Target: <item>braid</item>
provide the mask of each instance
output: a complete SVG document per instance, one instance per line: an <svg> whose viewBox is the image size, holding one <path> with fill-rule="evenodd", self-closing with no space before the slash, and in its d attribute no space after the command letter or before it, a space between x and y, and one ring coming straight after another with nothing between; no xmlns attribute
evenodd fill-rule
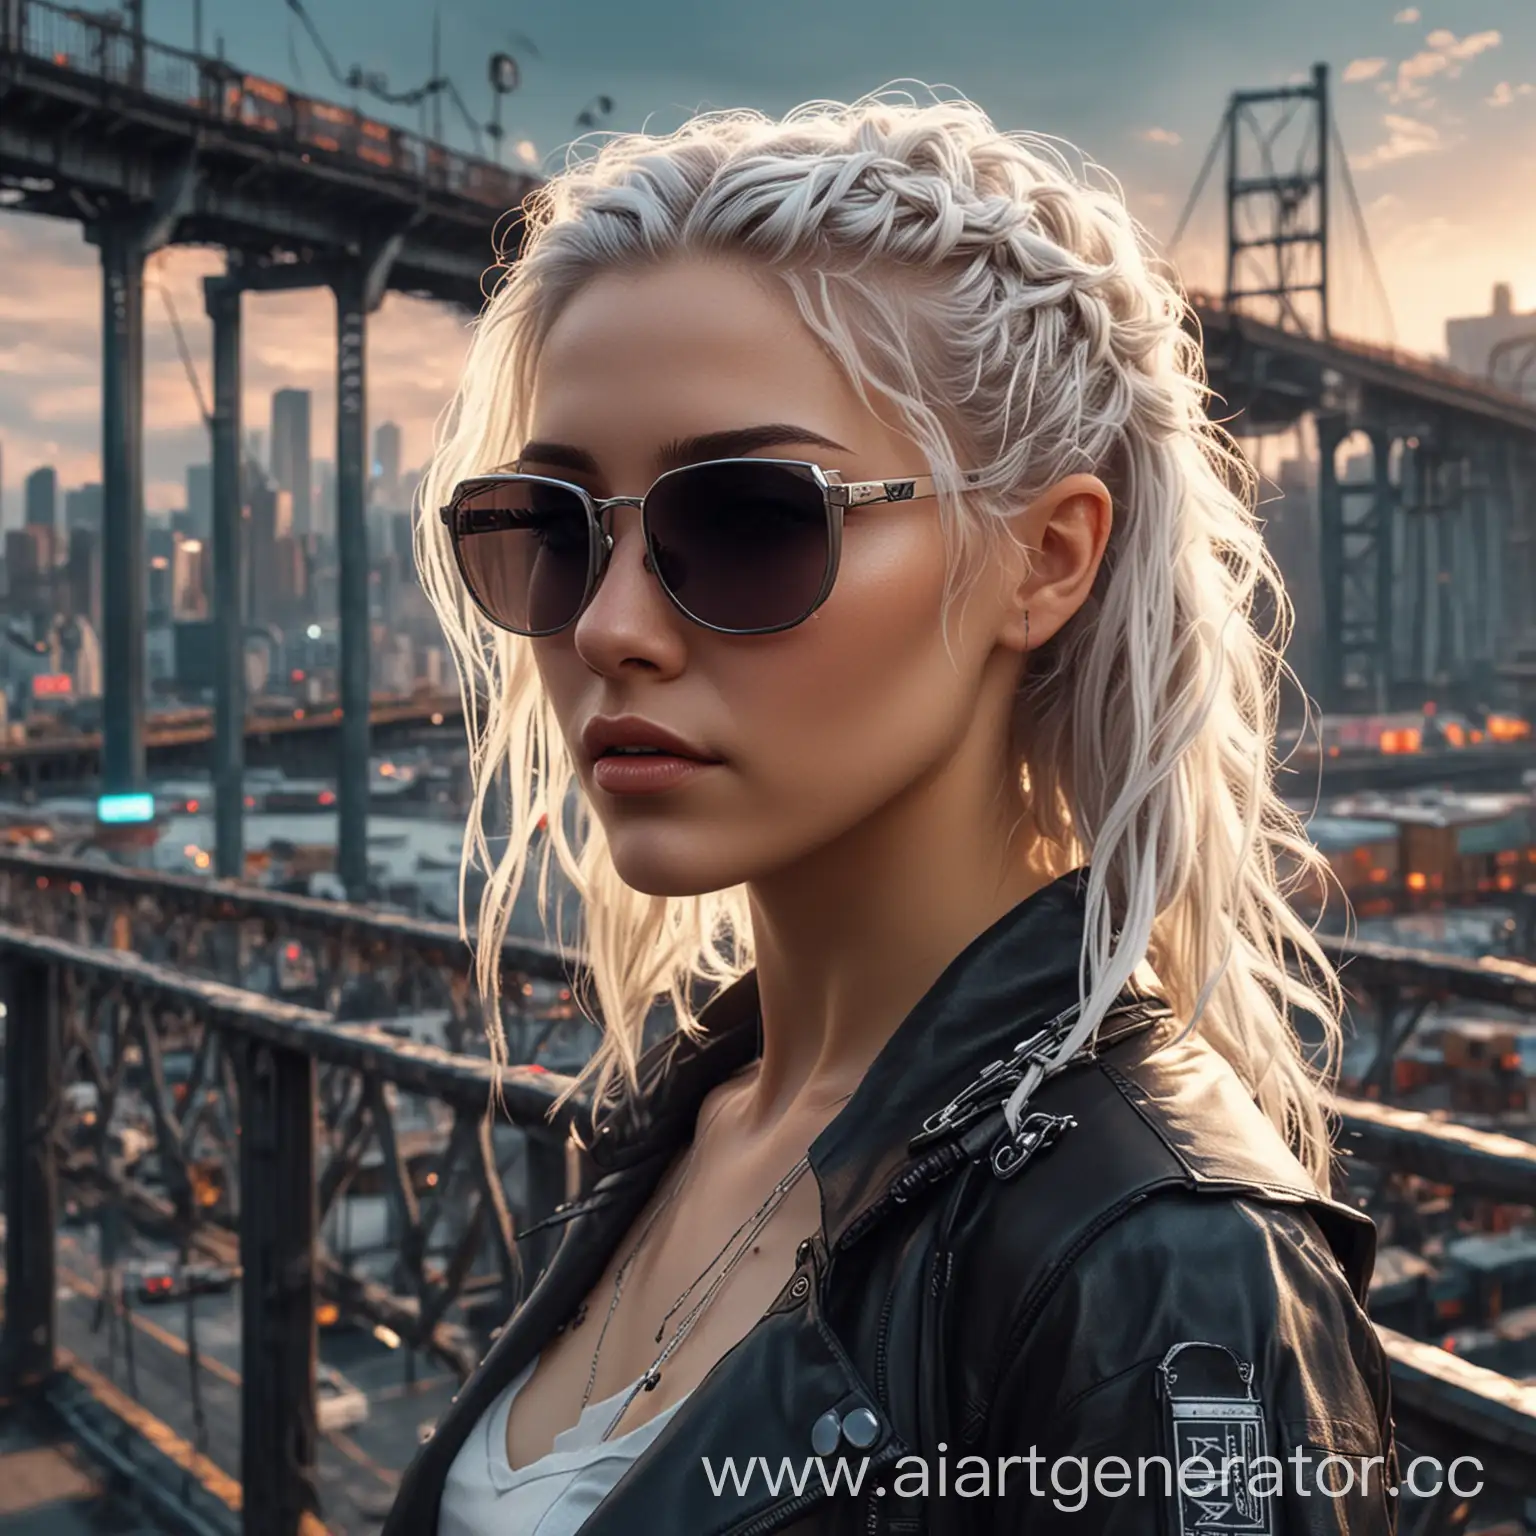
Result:
<svg viewBox="0 0 1536 1536"><path fill-rule="evenodd" d="M1067 866L1087 860L1090 869L1081 1030L1091 1032L1136 966L1150 956L1174 1001L1246 1077L1264 1110L1321 1176L1329 1146L1314 1079L1288 1022L1293 1008L1324 1021L1335 1061L1342 998L1332 969L1282 893L1282 866L1328 875L1270 778L1280 651L1251 625L1259 588L1271 587L1284 639L1285 597L1252 513L1252 473L1208 418L1201 358L1182 294L1151 250L1111 179L1055 141L999 130L965 99L910 100L881 93L850 105L813 101L778 122L754 111L706 113L668 136L606 135L585 143L524 209L528 237L480 321L459 399L445 424L423 505L443 505L453 481L505 460L522 426L538 349L567 300L598 273L691 254L750 261L786 287L803 319L867 402L890 411L932 464L951 558L946 602L960 592L971 556L1001 536L1021 503L1073 471L1098 472L1114 493L1115 523L1093 597L1034 657L1019 702L1020 775L1036 825ZM590 1071L600 1091L619 1072L632 1079L645 1013L662 986L689 1030L695 980L726 980L750 963L750 920L740 891L670 899L640 896L620 883L594 819L572 840L561 812L574 774L525 645L486 632L455 581L444 529L428 517L417 531L423 578L455 649L470 706L485 699L471 827L510 766L513 835L495 865L479 920L481 984L494 993L499 942L525 871L527 832L546 813L553 852L583 898L597 998L609 1030ZM976 489L960 498L961 468L981 470Z"/></svg>

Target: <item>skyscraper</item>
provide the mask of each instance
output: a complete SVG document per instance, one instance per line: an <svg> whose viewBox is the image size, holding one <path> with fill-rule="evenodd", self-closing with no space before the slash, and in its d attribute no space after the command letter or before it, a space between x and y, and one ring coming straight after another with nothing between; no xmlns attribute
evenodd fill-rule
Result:
<svg viewBox="0 0 1536 1536"><path fill-rule="evenodd" d="M25 525L33 527L45 527L51 530L56 526L57 517L58 487L57 473L52 466L42 466L27 477L25 484Z"/></svg>
<svg viewBox="0 0 1536 1536"><path fill-rule="evenodd" d="M282 388L273 394L271 412L271 469L278 489L289 493L292 499L292 531L294 536L303 537L314 531L312 504L311 421L311 397L308 391Z"/></svg>
<svg viewBox="0 0 1536 1536"><path fill-rule="evenodd" d="M99 483L90 483L65 492L64 501L64 514L66 535L84 529L100 536L103 518L103 486Z"/></svg>
<svg viewBox="0 0 1536 1536"><path fill-rule="evenodd" d="M383 422L375 432L373 476L378 504L394 509L399 493L402 452L402 440L400 427L392 422Z"/></svg>
<svg viewBox="0 0 1536 1536"><path fill-rule="evenodd" d="M191 531L197 537L205 540L211 538L212 524L212 465L207 463L186 465L185 473L186 503Z"/></svg>

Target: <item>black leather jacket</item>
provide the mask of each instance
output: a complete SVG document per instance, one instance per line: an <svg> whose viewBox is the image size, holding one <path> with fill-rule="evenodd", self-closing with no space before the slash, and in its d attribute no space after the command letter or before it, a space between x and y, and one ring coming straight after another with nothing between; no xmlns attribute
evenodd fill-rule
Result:
<svg viewBox="0 0 1536 1536"><path fill-rule="evenodd" d="M984 1087L971 1103L983 1112L911 1148L926 1120L1075 1001L1084 907L1075 874L1035 894L978 938L948 968L880 1052L855 1095L810 1148L824 1218L774 1305L697 1387L582 1528L582 1536L996 1532L1194 1535L1391 1532L1395 1483L1385 1359L1362 1309L1375 1237L1366 1218L1321 1196L1223 1060L1153 1000L1128 995L1102 1029L1096 1056L1049 1079L1031 1098L1024 1131L1062 1127L1005 1179L993 1162L1021 1146ZM759 1047L754 979L749 975L709 1005L703 1042L667 1039L642 1059L642 1096L599 1115L592 1131L592 1181L551 1263L409 1469L383 1536L433 1536L445 1473L473 1425L504 1386L573 1315L692 1129L704 1093L752 1059Z"/></svg>

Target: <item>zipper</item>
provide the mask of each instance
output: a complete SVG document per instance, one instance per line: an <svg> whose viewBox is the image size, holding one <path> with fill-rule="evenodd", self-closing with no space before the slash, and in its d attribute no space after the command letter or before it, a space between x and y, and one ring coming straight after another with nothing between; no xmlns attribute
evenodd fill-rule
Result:
<svg viewBox="0 0 1536 1536"><path fill-rule="evenodd" d="M1023 1079L1028 1068L1041 1062L1048 1050L1067 1036L1081 1011L1081 1003L1073 1003L1015 1046L1009 1057L995 1060L982 1069L981 1073L942 1108L926 1118L921 1129L909 1142L909 1151L915 1152L938 1141L948 1139L1007 1098Z"/></svg>
<svg viewBox="0 0 1536 1536"><path fill-rule="evenodd" d="M897 1285L894 1280L888 1288L878 1324L874 1383L876 1400L889 1419L890 1415L887 1384L889 1329ZM875 1536L879 1528L879 1502L872 1490L868 1495L868 1502L865 1526L867 1536Z"/></svg>

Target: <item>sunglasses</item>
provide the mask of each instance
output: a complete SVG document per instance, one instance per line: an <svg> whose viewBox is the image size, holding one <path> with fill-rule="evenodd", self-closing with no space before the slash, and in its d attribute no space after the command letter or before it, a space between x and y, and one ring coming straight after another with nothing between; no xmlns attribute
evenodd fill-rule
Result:
<svg viewBox="0 0 1536 1536"><path fill-rule="evenodd" d="M702 628L724 634L755 635L787 631L810 617L831 593L839 566L844 514L850 508L927 498L935 494L932 476L843 484L839 475L808 462L737 457L687 465L662 474L643 497L596 498L580 487L554 478L516 473L485 475L460 483L440 515L449 532L458 569L473 602L490 623L525 637L550 636L575 624L597 590L615 543L602 521L610 508L639 507L646 552L644 563L679 613Z"/></svg>

